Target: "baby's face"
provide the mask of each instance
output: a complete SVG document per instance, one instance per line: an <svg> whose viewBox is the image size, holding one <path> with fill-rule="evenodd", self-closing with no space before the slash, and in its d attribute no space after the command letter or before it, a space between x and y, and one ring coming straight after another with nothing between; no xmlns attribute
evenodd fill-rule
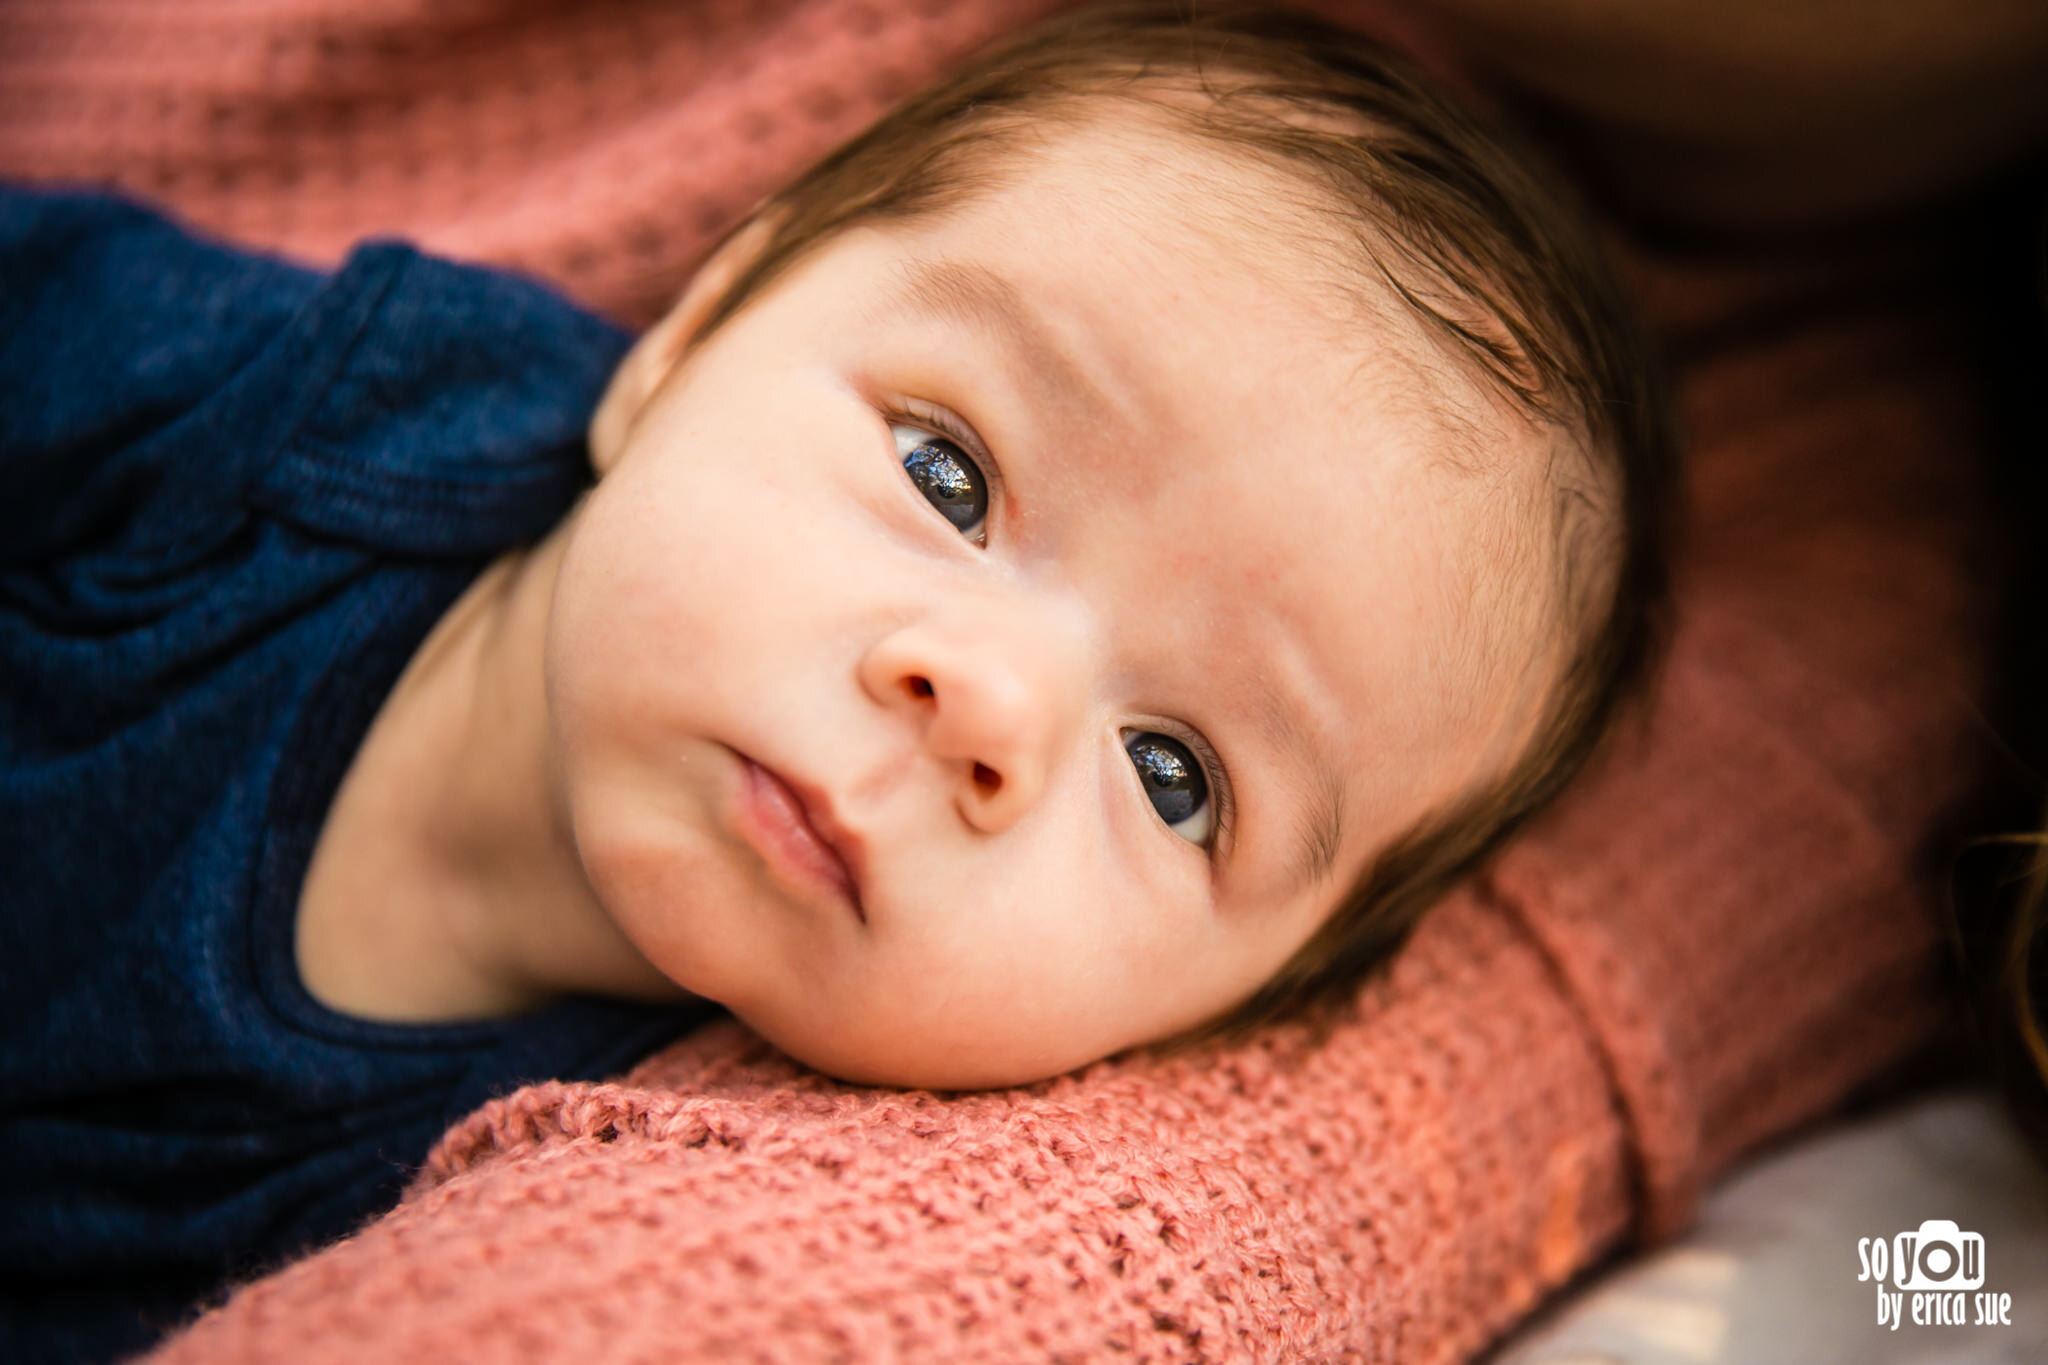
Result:
<svg viewBox="0 0 2048 1365"><path fill-rule="evenodd" d="M703 295L641 342L593 431L600 482L573 522L549 621L549 695L565 809L597 896L639 951L682 987L719 1001L799 1060L852 1080L949 1088L1026 1082L1195 1025L1243 1000L1310 936L1375 851L1426 813L1494 776L1525 740L1553 669L1531 606L1496 588L1504 505L1524 505L1519 474L1461 472L1443 459L1439 401L1460 402L1503 469L1535 467L1537 434L1498 415L1457 378L1424 378L1433 351L1398 308L1371 309L1323 283L1356 270L1313 239L1237 217L1300 189L1157 129L1095 125L1062 136L1008 186L942 217L850 230L808 255L669 371Z"/></svg>

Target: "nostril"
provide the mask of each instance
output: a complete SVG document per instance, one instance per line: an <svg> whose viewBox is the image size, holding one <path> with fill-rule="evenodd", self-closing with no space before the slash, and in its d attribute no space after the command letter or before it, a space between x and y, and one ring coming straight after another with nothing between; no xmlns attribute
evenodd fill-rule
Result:
<svg viewBox="0 0 2048 1365"><path fill-rule="evenodd" d="M922 698L931 698L934 694L934 687L927 678L920 676L911 676L906 681L906 688L913 697Z"/></svg>
<svg viewBox="0 0 2048 1365"><path fill-rule="evenodd" d="M977 762L973 766L973 779L977 787L987 795L994 795L1002 786L1002 778L1000 774L985 764Z"/></svg>

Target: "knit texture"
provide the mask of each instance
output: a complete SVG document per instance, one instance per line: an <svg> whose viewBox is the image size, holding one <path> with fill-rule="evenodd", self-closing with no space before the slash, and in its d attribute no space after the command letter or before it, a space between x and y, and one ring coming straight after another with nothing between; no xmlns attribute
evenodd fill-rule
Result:
<svg viewBox="0 0 2048 1365"><path fill-rule="evenodd" d="M1326 1039L1282 1026L1241 1047L1111 1061L1030 1089L949 1098L841 1086L796 1068L734 1023L706 1029L611 1084L537 1085L486 1107L447 1135L399 1209L342 1243L247 1287L161 1351L156 1360L1089 1361L1448 1361L1465 1359L1632 1232L1653 1240L1684 1226L1703 1183L1746 1149L1817 1114L1935 1037L1948 1014L1926 849L1990 752L1975 711L1986 626L1972 534L1979 419L1924 251L1822 249L1809 258L1687 264L1633 253L1630 275L1679 361L1695 498L1678 574L1679 623L1657 699L1565 801L1439 908ZM0 171L122 184L231 236L326 261L365 232L404 231L439 249L531 269L627 321L656 316L717 232L808 160L979 41L1049 9L1041 0L554 5L501 0L206 0L152 7L112 0L15 1L0 9Z"/></svg>

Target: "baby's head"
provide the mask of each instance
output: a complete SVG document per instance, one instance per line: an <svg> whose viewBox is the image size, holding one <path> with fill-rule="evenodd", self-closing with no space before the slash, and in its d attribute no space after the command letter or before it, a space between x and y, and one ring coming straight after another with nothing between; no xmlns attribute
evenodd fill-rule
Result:
<svg viewBox="0 0 2048 1365"><path fill-rule="evenodd" d="M571 523L549 622L549 687L564 808L593 888L621 931L665 976L724 1004L798 1059L852 1080L958 1088L1033 1080L1135 1045L1243 1025L1342 999L1456 877L1564 784L1646 664L1669 450L1652 374L1591 244L1522 167L1367 44L1291 18L1187 16L1159 6L1059 20L902 107L765 206L727 240L623 366L591 427L599 483Z"/></svg>

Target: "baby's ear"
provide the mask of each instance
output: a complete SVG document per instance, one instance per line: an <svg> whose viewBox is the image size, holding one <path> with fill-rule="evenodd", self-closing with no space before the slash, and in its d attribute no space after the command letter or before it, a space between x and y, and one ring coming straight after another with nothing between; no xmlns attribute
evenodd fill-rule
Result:
<svg viewBox="0 0 2048 1365"><path fill-rule="evenodd" d="M610 472L646 405L688 351L714 307L766 247L777 225L773 209L756 214L724 241L696 271L676 305L635 343L611 379L590 423L588 442L592 464L600 475Z"/></svg>

